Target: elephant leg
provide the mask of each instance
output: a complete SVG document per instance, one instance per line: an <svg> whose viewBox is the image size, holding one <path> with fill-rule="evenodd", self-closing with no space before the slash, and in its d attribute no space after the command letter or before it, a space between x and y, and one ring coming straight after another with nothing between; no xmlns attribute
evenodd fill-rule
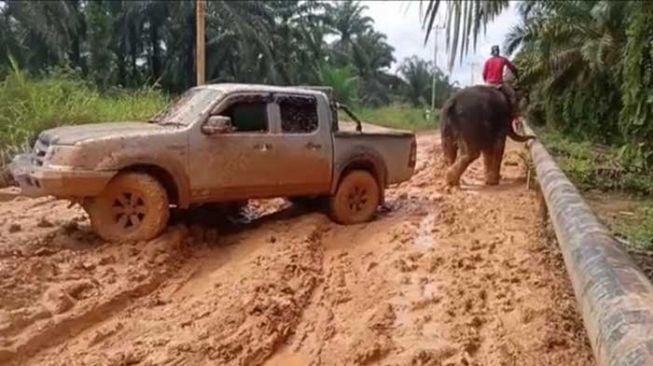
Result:
<svg viewBox="0 0 653 366"><path fill-rule="evenodd" d="M485 175L485 181L487 185L489 180L491 180L492 172L494 165L495 155L493 146L489 148L487 148L482 151L484 167Z"/></svg>
<svg viewBox="0 0 653 366"><path fill-rule="evenodd" d="M497 140L490 150L484 153L485 160L486 164L485 166L486 180L486 185L495 185L499 184L500 178L500 171L504 153L505 147L505 137Z"/></svg>
<svg viewBox="0 0 653 366"><path fill-rule="evenodd" d="M458 151L458 144L453 138L449 137L442 138L442 148L446 166L448 167L454 164L456 160Z"/></svg>
<svg viewBox="0 0 653 366"><path fill-rule="evenodd" d="M476 148L472 148L463 143L463 150L460 156L456 159L455 163L448 168L446 174L446 183L450 186L458 186L462 175L471 163L475 160L480 156L480 150Z"/></svg>

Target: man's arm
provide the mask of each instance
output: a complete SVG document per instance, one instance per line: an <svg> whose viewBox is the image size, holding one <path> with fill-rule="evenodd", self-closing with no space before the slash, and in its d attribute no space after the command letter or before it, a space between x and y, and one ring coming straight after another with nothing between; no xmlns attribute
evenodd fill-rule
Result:
<svg viewBox="0 0 653 366"><path fill-rule="evenodd" d="M506 65L514 75L516 77L514 78L519 78L519 75L518 70L514 64L510 62L507 58L504 58Z"/></svg>
<svg viewBox="0 0 653 366"><path fill-rule="evenodd" d="M483 79L483 81L487 83L487 76L488 66L488 62L487 60L484 64L483 75L482 73Z"/></svg>

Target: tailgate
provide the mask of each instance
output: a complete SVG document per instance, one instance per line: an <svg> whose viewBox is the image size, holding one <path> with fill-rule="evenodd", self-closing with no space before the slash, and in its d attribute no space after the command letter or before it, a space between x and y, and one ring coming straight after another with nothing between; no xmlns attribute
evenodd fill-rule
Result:
<svg viewBox="0 0 653 366"><path fill-rule="evenodd" d="M375 155L382 160L386 168L387 180L387 184L393 184L402 182L409 179L414 173L416 153L416 143L415 136L412 132L392 130L382 132L379 130L374 130L364 127L363 133L344 131L339 131L334 134L334 156L337 163L347 161L349 156L361 151Z"/></svg>

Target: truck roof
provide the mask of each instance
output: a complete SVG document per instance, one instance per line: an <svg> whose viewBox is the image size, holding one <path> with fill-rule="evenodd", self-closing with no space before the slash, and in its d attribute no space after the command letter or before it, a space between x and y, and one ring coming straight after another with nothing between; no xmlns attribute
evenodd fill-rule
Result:
<svg viewBox="0 0 653 366"><path fill-rule="evenodd" d="M202 88L218 90L226 93L231 92L277 92L296 93L314 95L325 95L330 98L329 88L325 87L313 87L305 86L307 87L291 86L280 86L257 84L227 83L219 83L215 84L208 84L195 87L198 88Z"/></svg>

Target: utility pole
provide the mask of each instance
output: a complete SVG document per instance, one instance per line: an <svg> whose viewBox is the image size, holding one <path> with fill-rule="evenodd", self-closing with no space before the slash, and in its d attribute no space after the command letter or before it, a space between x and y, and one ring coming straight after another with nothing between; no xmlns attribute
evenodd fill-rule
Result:
<svg viewBox="0 0 653 366"><path fill-rule="evenodd" d="M437 67L438 45L438 37L440 30L442 30L446 27L443 25L436 25L434 28L434 46L433 67L432 84L431 107L431 115L435 117L435 108L436 86L436 77Z"/></svg>
<svg viewBox="0 0 653 366"><path fill-rule="evenodd" d="M471 76L470 74L471 80L471 85L474 85L474 75L475 67L479 65L479 63L477 62L470 62L467 64L471 66Z"/></svg>
<svg viewBox="0 0 653 366"><path fill-rule="evenodd" d="M205 0L196 0L196 84L201 85L205 84Z"/></svg>

